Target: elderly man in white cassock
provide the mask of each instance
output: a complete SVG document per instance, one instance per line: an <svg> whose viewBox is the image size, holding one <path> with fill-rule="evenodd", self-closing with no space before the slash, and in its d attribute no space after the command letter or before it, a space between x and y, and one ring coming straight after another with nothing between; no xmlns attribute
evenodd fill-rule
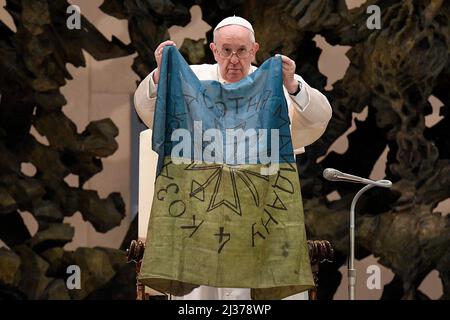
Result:
<svg viewBox="0 0 450 320"><path fill-rule="evenodd" d="M234 16L226 18L220 22L214 30L214 38L210 46L217 64L190 65L193 71L200 80L214 80L224 83L233 83L239 81L257 69L252 63L259 48L259 44L255 40L254 30L249 22L242 18ZM308 85L300 75L295 74L296 66L295 62L287 56L281 55L282 63L284 94L287 102L291 124L291 135L294 154L304 153L304 147L309 145L318 139L323 134L332 115L332 109L327 99L322 93ZM148 127L152 128L163 49L166 45L176 45L173 41L168 40L160 44L155 51L157 66L140 84L135 93L134 101L136 110L139 116ZM228 299L233 300L250 299L250 289L234 288L216 288L205 286L201 286L180 299ZM284 299L307 299L307 293L300 293Z"/></svg>

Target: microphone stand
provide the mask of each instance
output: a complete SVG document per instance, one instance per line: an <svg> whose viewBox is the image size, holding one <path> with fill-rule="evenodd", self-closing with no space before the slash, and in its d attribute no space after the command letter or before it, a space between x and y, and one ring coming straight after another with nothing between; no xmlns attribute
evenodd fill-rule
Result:
<svg viewBox="0 0 450 320"><path fill-rule="evenodd" d="M356 274L356 270L354 265L355 255L355 207L357 201L364 192L376 186L372 184L368 184L361 189L355 196L351 204L350 215L350 255L348 263L348 292L349 300L354 300L355 298Z"/></svg>
<svg viewBox="0 0 450 320"><path fill-rule="evenodd" d="M350 256L348 262L348 290L349 300L354 300L355 298L356 274L356 270L354 265L355 255L355 211L356 203L363 193L372 188L376 186L383 187L390 187L391 182L386 180L379 180L377 181L372 181L361 189L354 197L351 204L350 213Z"/></svg>

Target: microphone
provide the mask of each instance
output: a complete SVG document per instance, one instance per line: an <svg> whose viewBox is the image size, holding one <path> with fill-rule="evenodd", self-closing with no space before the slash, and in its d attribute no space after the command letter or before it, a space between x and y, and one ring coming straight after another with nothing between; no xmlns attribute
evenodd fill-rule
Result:
<svg viewBox="0 0 450 320"><path fill-rule="evenodd" d="M355 260L355 212L356 202L364 192L376 186L387 188L392 187L392 182L388 180L380 180L376 181L341 172L338 170L332 168L328 168L323 171L323 177L330 181L340 181L366 184L355 196L352 201L350 209L350 246L348 264L348 291L350 300L354 300L355 296L356 278L356 271L354 262Z"/></svg>
<svg viewBox="0 0 450 320"><path fill-rule="evenodd" d="M373 185L381 187L389 188L392 186L392 182L388 180L378 180L376 181L341 172L341 171L331 168L326 168L323 172L323 177L328 180L331 181L341 181L355 183L360 183L369 185Z"/></svg>

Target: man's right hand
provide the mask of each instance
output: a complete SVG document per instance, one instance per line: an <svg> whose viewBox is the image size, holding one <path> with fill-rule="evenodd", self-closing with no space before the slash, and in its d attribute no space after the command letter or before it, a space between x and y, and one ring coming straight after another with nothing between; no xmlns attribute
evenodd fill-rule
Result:
<svg viewBox="0 0 450 320"><path fill-rule="evenodd" d="M167 40L160 44L156 49L154 53L155 59L157 63L157 68L155 72L153 74L153 80L156 85L159 81L160 69L162 58L163 48L168 45L172 45L176 46L175 42L171 41L172 40Z"/></svg>

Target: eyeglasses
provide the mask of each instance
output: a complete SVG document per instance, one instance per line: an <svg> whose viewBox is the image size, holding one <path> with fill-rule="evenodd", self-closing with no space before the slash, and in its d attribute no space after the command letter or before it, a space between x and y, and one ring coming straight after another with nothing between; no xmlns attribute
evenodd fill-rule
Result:
<svg viewBox="0 0 450 320"><path fill-rule="evenodd" d="M218 51L218 53L221 57L226 58L231 58L234 53L239 59L244 59L249 57L251 53L251 51L250 51L245 48L241 48L236 51L234 51L229 48L223 48L222 50Z"/></svg>

